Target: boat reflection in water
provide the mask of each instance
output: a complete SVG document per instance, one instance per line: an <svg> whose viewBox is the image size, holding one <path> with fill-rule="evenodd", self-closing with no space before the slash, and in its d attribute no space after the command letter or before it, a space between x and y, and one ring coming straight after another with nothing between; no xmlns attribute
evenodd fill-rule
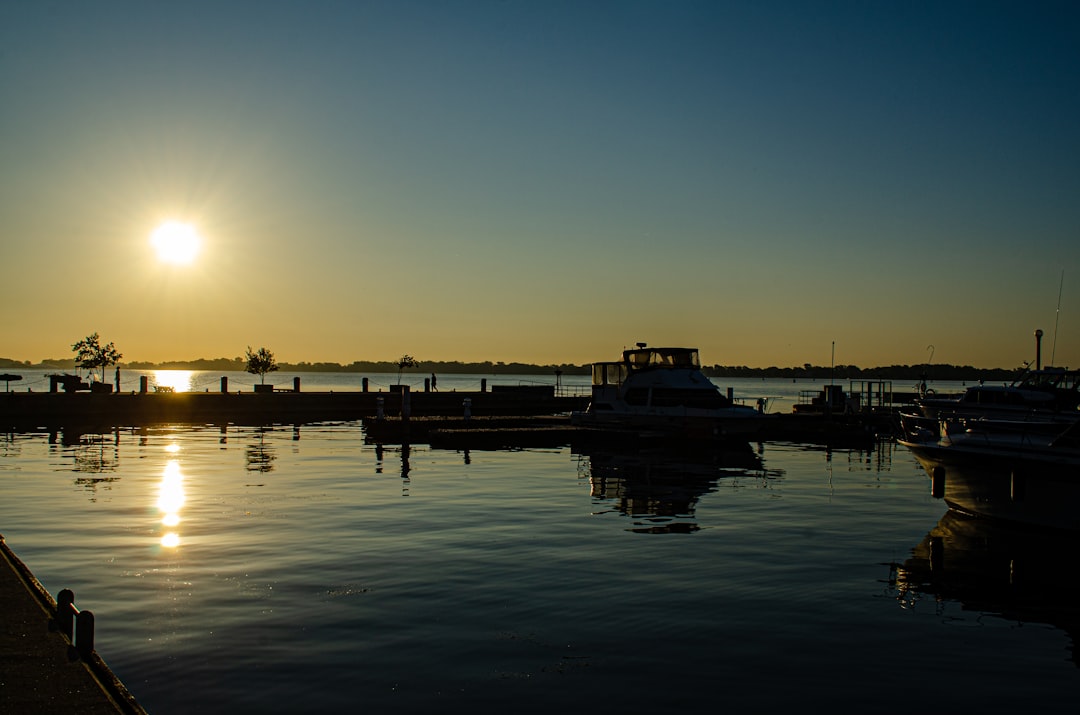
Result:
<svg viewBox="0 0 1080 715"><path fill-rule="evenodd" d="M700 530L694 512L701 497L716 490L720 481L753 480L757 483L780 475L776 470L767 473L759 456L748 446L723 451L660 449L633 452L587 447L575 447L573 451L587 458L584 468L590 481L591 495L596 503L611 503L613 510L633 519L628 531L640 533L690 533Z"/></svg>
<svg viewBox="0 0 1080 715"><path fill-rule="evenodd" d="M1026 624L1048 624L1066 631L1070 639L1070 660L1080 666L1075 645L1080 628L1080 605L1070 574L1073 556L1080 547L1080 532L1052 531L987 520L949 510L902 565L897 564L891 578L898 599L908 607L928 595L939 601L958 601L964 610L979 612Z"/></svg>

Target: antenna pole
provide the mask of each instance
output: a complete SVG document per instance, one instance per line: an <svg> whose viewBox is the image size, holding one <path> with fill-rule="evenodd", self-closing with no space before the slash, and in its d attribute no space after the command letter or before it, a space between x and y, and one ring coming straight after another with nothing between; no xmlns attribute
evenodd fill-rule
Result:
<svg viewBox="0 0 1080 715"><path fill-rule="evenodd" d="M1050 364L1055 365L1056 343L1057 336L1063 285L1064 269L1062 269L1061 277L1059 285L1059 298L1055 315L1054 336L1052 346L1052 351Z"/></svg>

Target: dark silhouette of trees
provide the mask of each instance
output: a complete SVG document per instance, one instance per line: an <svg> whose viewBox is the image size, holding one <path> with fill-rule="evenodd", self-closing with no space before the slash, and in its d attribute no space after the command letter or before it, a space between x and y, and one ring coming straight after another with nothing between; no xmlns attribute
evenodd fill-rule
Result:
<svg viewBox="0 0 1080 715"><path fill-rule="evenodd" d="M123 356L116 349L112 341L102 346L98 332L94 333L72 345L72 349L76 354L75 359L78 367L89 370L93 370L100 367L102 371L102 382L105 383L105 369L110 365L117 364Z"/></svg>
<svg viewBox="0 0 1080 715"><path fill-rule="evenodd" d="M275 371L279 369L274 357L273 353L264 347L260 347L258 351L254 351L248 346L246 350L246 372L255 375L259 375L261 379L261 384L265 384L265 375L270 372Z"/></svg>

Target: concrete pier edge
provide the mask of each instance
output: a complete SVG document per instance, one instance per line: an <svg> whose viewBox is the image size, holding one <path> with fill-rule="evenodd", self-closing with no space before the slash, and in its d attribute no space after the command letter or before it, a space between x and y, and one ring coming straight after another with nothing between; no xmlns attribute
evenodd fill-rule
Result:
<svg viewBox="0 0 1080 715"><path fill-rule="evenodd" d="M148 715L138 703L134 696L111 670L95 650L89 659L81 659L104 693L116 704L118 712L128 715ZM55 620L57 605L53 597L38 580L22 560L11 550L4 536L0 533L0 563L0 569L6 565L21 579L27 590L49 617L50 623Z"/></svg>

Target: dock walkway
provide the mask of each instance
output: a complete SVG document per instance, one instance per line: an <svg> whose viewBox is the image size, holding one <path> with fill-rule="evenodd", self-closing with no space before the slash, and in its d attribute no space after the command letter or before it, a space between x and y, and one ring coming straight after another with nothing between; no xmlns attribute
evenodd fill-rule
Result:
<svg viewBox="0 0 1080 715"><path fill-rule="evenodd" d="M144 711L95 652L89 660L83 660L64 634L58 631L54 622L55 602L7 545L0 534L0 713L38 714L75 713L90 715L146 715Z"/></svg>

